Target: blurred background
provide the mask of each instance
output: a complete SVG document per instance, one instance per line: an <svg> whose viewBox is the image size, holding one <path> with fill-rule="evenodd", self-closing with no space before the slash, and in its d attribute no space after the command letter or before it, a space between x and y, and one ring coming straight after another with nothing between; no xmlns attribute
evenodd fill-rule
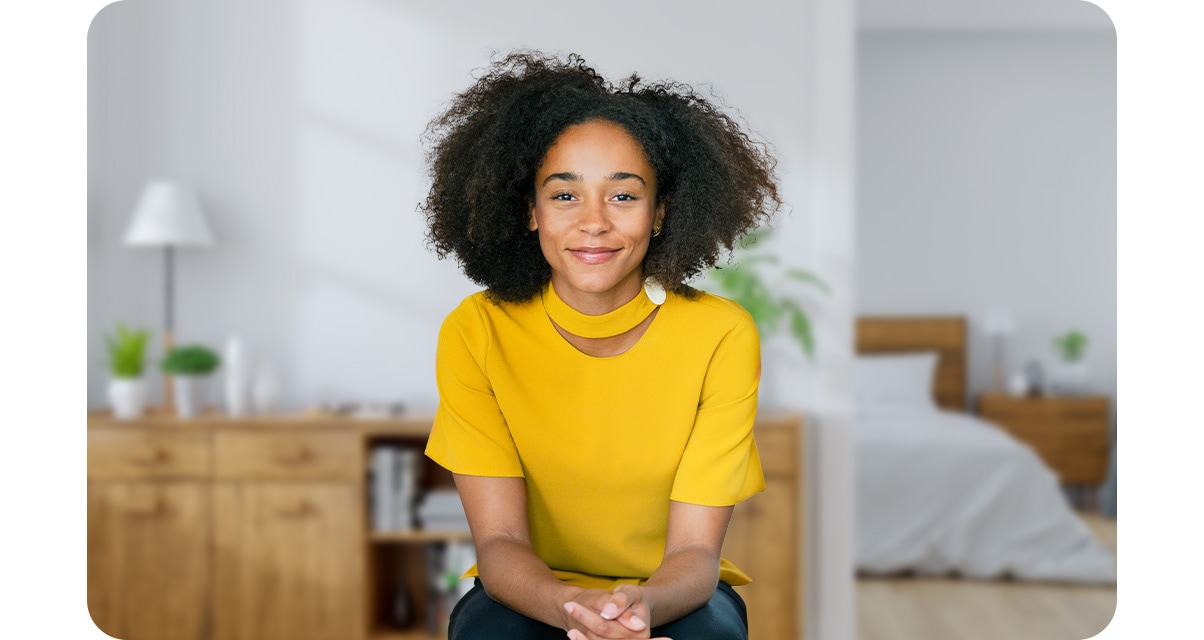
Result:
<svg viewBox="0 0 1204 640"><path fill-rule="evenodd" d="M348 403L403 407L412 416L432 412L438 400L432 375L435 339L442 317L478 287L424 247L424 223L416 209L428 186L419 137L427 122L496 53L519 47L578 53L611 80L636 72L648 79L670 78L710 88L773 146L787 206L761 248L779 260L765 280L805 310L815 347L808 359L786 331L766 336L761 403L766 412L798 412L805 426L802 469L801 632L812 638L851 638L889 610L936 611L930 601L881 601L866 609L857 580L858 451L855 378L858 317L959 316L965 320L965 411L975 413L977 395L992 390L997 365L1010 377L1035 361L1051 380L1061 365L1054 339L1077 330L1086 336L1087 394L1106 398L1108 431L1115 434L1115 35L1103 11L1081 0L802 0L755 0L718 12L682 1L581 6L532 2L404 3L383 0L121 1L103 8L89 30L88 103L88 408L109 407L105 340L119 323L151 330L147 362L161 359L170 281L175 344L202 344L222 353L237 336L250 377L269 380L275 410L289 412ZM167 180L191 192L209 230L209 246L175 248L169 273L164 250L126 242L148 184ZM1062 496L1114 517L1115 463L1104 483ZM827 292L777 277L794 268L822 278ZM151 365L146 373L151 405L163 402L161 374ZM1106 607L1095 586L1087 619ZM205 401L222 406L222 384L213 384ZM921 624L917 637L941 637L941 631Z"/></svg>

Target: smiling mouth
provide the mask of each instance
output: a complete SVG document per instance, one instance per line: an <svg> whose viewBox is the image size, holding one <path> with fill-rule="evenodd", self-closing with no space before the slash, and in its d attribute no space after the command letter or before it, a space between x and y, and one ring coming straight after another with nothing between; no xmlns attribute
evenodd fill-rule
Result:
<svg viewBox="0 0 1204 640"><path fill-rule="evenodd" d="M583 247L568 250L572 255L580 261L589 264L601 264L607 262L618 253L619 249L615 249L602 247Z"/></svg>

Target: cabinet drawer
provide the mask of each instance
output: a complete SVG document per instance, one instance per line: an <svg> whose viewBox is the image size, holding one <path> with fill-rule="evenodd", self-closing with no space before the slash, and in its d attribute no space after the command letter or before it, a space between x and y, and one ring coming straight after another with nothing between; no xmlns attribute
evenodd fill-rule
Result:
<svg viewBox="0 0 1204 640"><path fill-rule="evenodd" d="M250 480L265 479L288 480L355 480L361 476L362 467L359 456L359 440L356 433L339 430L296 429L285 432L223 430L216 433L216 477L225 480Z"/></svg>
<svg viewBox="0 0 1204 640"><path fill-rule="evenodd" d="M798 472L799 449L798 444L799 431L797 427L787 426L758 427L755 432L756 443L762 466L763 472L766 476L783 477L795 477Z"/></svg>
<svg viewBox="0 0 1204 640"><path fill-rule="evenodd" d="M89 428L88 433L88 479L195 479L209 477L211 472L211 451L209 434L203 431L173 432L155 429L108 428Z"/></svg>
<svg viewBox="0 0 1204 640"><path fill-rule="evenodd" d="M1048 438L1077 439L1101 437L1108 440L1108 425L1106 421L1100 420L1068 419L1055 420L1043 419L986 419L1004 426L1007 430L1021 437L1038 437Z"/></svg>

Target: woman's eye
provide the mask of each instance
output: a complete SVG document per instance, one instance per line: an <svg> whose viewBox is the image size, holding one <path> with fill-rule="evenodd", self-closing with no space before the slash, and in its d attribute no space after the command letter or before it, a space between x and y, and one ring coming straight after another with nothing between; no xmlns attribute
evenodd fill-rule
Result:
<svg viewBox="0 0 1204 640"><path fill-rule="evenodd" d="M624 194L618 194L614 197L620 201L631 201L636 199L635 195L628 194L622 193Z"/></svg>
<svg viewBox="0 0 1204 640"><path fill-rule="evenodd" d="M572 194L566 193L559 193L552 196L553 201L554 200L568 201L572 200Z"/></svg>

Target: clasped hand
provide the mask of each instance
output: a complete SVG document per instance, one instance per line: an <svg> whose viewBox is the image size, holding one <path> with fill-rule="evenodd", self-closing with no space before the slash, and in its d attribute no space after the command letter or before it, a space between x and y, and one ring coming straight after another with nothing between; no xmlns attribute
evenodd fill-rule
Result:
<svg viewBox="0 0 1204 640"><path fill-rule="evenodd" d="M585 589L563 605L567 615L568 639L573 640L597 640L639 638L650 639L650 613L648 603L644 600L642 590L639 586L623 584L618 586L611 592L598 589ZM668 638L657 638L656 640L672 640Z"/></svg>

